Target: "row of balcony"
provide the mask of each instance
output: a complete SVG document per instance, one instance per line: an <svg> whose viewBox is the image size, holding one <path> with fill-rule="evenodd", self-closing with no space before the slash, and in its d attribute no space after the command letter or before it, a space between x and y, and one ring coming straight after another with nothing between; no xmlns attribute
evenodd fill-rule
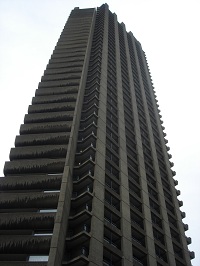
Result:
<svg viewBox="0 0 200 266"><path fill-rule="evenodd" d="M90 239L91 213L92 207L94 172L96 147L97 123L98 118L99 86L99 77L95 76L98 72L95 71L95 64L90 71L92 62L90 62L88 75L89 74L86 84L80 123L76 153L73 174L73 189L70 214L69 223L66 241L66 251L63 260L63 265L84 265L88 264L89 247ZM93 49L95 51L94 46ZM92 52L93 56L94 52Z"/></svg>

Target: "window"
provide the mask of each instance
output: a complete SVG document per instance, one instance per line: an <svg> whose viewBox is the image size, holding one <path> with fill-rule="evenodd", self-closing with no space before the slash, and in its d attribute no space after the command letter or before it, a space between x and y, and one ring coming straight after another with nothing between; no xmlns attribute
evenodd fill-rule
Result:
<svg viewBox="0 0 200 266"><path fill-rule="evenodd" d="M117 145L113 143L110 139L107 138L106 140L106 144L109 148L113 150L117 153L119 152L119 149Z"/></svg>
<svg viewBox="0 0 200 266"><path fill-rule="evenodd" d="M105 207L104 212L104 219L113 226L118 228L119 230L120 228L120 217L116 214L111 211L109 211L111 210Z"/></svg>
<svg viewBox="0 0 200 266"><path fill-rule="evenodd" d="M136 230L135 231L132 227L132 237L133 241L135 241L140 245L145 246L145 236L141 233Z"/></svg>
<svg viewBox="0 0 200 266"><path fill-rule="evenodd" d="M48 261L49 256L47 255L30 255L28 259L28 261L33 262L37 262L35 261L39 262L40 260L40 262L44 261L44 262Z"/></svg>
<svg viewBox="0 0 200 266"><path fill-rule="evenodd" d="M106 163L106 168L107 172L116 178L119 179L119 171L109 163L107 161Z"/></svg>
<svg viewBox="0 0 200 266"><path fill-rule="evenodd" d="M120 203L119 199L118 199L112 195L108 192L106 190L105 195L105 201L107 202L112 206L118 210L120 210Z"/></svg>
<svg viewBox="0 0 200 266"><path fill-rule="evenodd" d="M113 122L109 119L107 117L107 125L111 128L116 132L118 132L118 126L114 123L116 122Z"/></svg>
<svg viewBox="0 0 200 266"><path fill-rule="evenodd" d="M120 236L109 229L105 227L104 228L104 240L113 246L119 249L121 249L121 238Z"/></svg>
<svg viewBox="0 0 200 266"><path fill-rule="evenodd" d="M116 134L109 129L107 127L106 131L107 135L111 137L110 138L117 142L118 142L118 138L117 134Z"/></svg>
<svg viewBox="0 0 200 266"><path fill-rule="evenodd" d="M153 229L153 234L155 239L160 242L164 245L165 245L164 236L164 235L154 228Z"/></svg>
<svg viewBox="0 0 200 266"><path fill-rule="evenodd" d="M43 231L34 231L33 235L36 236L52 236L53 232L51 231L45 231L47 232Z"/></svg>
<svg viewBox="0 0 200 266"><path fill-rule="evenodd" d="M119 161L118 157L114 155L114 154L107 149L106 152L106 157L110 160L116 164L117 164L118 167L119 165Z"/></svg>
<svg viewBox="0 0 200 266"><path fill-rule="evenodd" d="M142 228L144 228L143 222L143 218L142 218L134 212L131 210L131 221L136 224L138 224L136 225Z"/></svg>
<svg viewBox="0 0 200 266"><path fill-rule="evenodd" d="M130 195L130 202L131 206L135 208L140 212L142 212L142 203L139 201L134 197Z"/></svg>
<svg viewBox="0 0 200 266"><path fill-rule="evenodd" d="M158 227L162 228L162 221L159 217L152 213L151 214L152 223L158 226Z"/></svg>
<svg viewBox="0 0 200 266"><path fill-rule="evenodd" d="M119 184L115 182L109 177L106 175L105 178L105 182L106 186L107 186L113 190L117 193L119 194Z"/></svg>
<svg viewBox="0 0 200 266"><path fill-rule="evenodd" d="M57 209L40 209L39 212L42 213L47 213L52 212L53 213L57 212Z"/></svg>
<svg viewBox="0 0 200 266"><path fill-rule="evenodd" d="M129 168L128 169L128 175L130 180L132 180L132 179L138 183L139 185L139 176Z"/></svg>
<svg viewBox="0 0 200 266"><path fill-rule="evenodd" d="M151 199L149 199L150 205L151 208L159 213L160 213L160 208L158 204Z"/></svg>
<svg viewBox="0 0 200 266"><path fill-rule="evenodd" d="M158 193L148 185L148 191L151 196L152 194L152 198L153 196L157 201L158 199Z"/></svg>
<svg viewBox="0 0 200 266"><path fill-rule="evenodd" d="M162 260L166 262L167 262L167 258L166 251L158 246L158 245L155 244L155 246L156 256L160 258Z"/></svg>
<svg viewBox="0 0 200 266"><path fill-rule="evenodd" d="M127 156L128 167L129 166L130 166L137 171L138 171L138 166L136 162L134 160Z"/></svg>
<svg viewBox="0 0 200 266"><path fill-rule="evenodd" d="M139 197L141 197L141 196L140 187L139 189L137 185L133 183L129 180L129 188L131 192L135 194Z"/></svg>

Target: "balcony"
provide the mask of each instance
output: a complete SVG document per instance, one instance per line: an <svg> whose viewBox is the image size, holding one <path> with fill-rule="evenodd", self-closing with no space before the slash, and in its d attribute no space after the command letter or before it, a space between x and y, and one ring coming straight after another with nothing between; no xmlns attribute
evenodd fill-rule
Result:
<svg viewBox="0 0 200 266"><path fill-rule="evenodd" d="M192 243L191 238L192 237L186 237L187 246L188 245L190 245Z"/></svg>
<svg viewBox="0 0 200 266"><path fill-rule="evenodd" d="M97 115L98 113L98 106L95 102L94 104L88 107L87 105L86 108L82 110L82 114L81 119L83 119L89 115L95 114L94 113L94 111Z"/></svg>
<svg viewBox="0 0 200 266"><path fill-rule="evenodd" d="M78 141L77 153L81 153L82 152L90 146L91 146L95 148L96 139L96 135L95 137L94 132L92 132L84 138L82 136Z"/></svg>
<svg viewBox="0 0 200 266"><path fill-rule="evenodd" d="M81 164L74 167L74 176L79 176L79 179L85 175L88 174L93 175L92 170L94 167L95 163L91 160L90 159L86 161Z"/></svg>
<svg viewBox="0 0 200 266"><path fill-rule="evenodd" d="M37 113L26 114L24 120L24 124L39 123L49 122L64 121L72 121L73 119L73 117L74 111L66 111L54 112L53 111L49 112Z"/></svg>
<svg viewBox="0 0 200 266"><path fill-rule="evenodd" d="M80 124L80 128L79 131L83 131L88 129L88 127L89 127L93 124L95 126L97 126L97 117L96 116L94 117L95 116L91 116L87 119L85 120L87 121L85 121Z"/></svg>
<svg viewBox="0 0 200 266"><path fill-rule="evenodd" d="M164 138L165 145L166 144L168 143L168 140Z"/></svg>
<svg viewBox="0 0 200 266"><path fill-rule="evenodd" d="M83 103L83 108L84 110L91 107L89 106L93 106L95 103L97 107L98 106L99 100L97 96L96 95L93 97L89 99L91 100L87 100L89 101Z"/></svg>
<svg viewBox="0 0 200 266"><path fill-rule="evenodd" d="M95 123L92 123L90 124L86 127L84 129L80 129L79 132L79 141L85 141L85 140L88 136L89 135L93 134L94 135L96 136L97 130L97 125L96 127Z"/></svg>
<svg viewBox="0 0 200 266"><path fill-rule="evenodd" d="M62 174L57 174L53 175L47 174L49 175L44 174L46 175L22 175L14 176L1 177L0 190L5 191L3 192L10 191L14 191L14 192L18 190L22 191L25 190L34 190L41 191L42 189L51 190L59 190L61 184Z"/></svg>
<svg viewBox="0 0 200 266"><path fill-rule="evenodd" d="M75 187L73 190L72 195L72 199L75 198L79 197L81 195L86 192L88 192L92 193L93 189L93 187L91 183L90 183L86 186L75 190Z"/></svg>
<svg viewBox="0 0 200 266"><path fill-rule="evenodd" d="M16 147L11 149L10 154L10 159L11 161L15 160L26 159L32 159L47 158L51 159L60 158L64 158L66 157L67 149L68 146L66 145L39 145L41 146L20 147Z"/></svg>
<svg viewBox="0 0 200 266"><path fill-rule="evenodd" d="M21 209L21 211L26 210L28 209L26 208L33 209L53 209L57 208L57 204L59 196L59 193L49 192L50 193L37 192L27 193L29 192L25 193L3 193L3 196L1 197L0 204L1 212L9 212L13 210L14 209Z"/></svg>
<svg viewBox="0 0 200 266"><path fill-rule="evenodd" d="M1 213L0 226L1 233L7 234L8 232L12 232L12 230L17 230L21 233L24 230L53 230L55 215L55 213L49 212L44 213L34 212L19 212L17 213Z"/></svg>
<svg viewBox="0 0 200 266"><path fill-rule="evenodd" d="M86 205L81 209L78 210L80 211L76 214L72 216L72 214L69 218L69 227L76 227L80 224L83 224L90 219L91 219L91 213L92 212L88 211L88 207Z"/></svg>
<svg viewBox="0 0 200 266"><path fill-rule="evenodd" d="M184 231L187 231L189 228L188 224L184 224L183 222Z"/></svg>
<svg viewBox="0 0 200 266"><path fill-rule="evenodd" d="M168 158L171 159L172 157L172 155L168 153Z"/></svg>
<svg viewBox="0 0 200 266"><path fill-rule="evenodd" d="M70 132L71 130L71 126L72 122L70 121L58 121L56 122L48 122L40 123L26 124L22 124L20 128L20 133L21 135L30 134L38 134L49 133L66 132Z"/></svg>
<svg viewBox="0 0 200 266"><path fill-rule="evenodd" d="M85 245L79 245L74 249L69 249L69 251L64 255L64 259L63 260L62 265L79 266L83 266L88 265L89 261L88 257L89 253L89 241L87 241L83 244Z"/></svg>
<svg viewBox="0 0 200 266"><path fill-rule="evenodd" d="M82 245L86 242L89 241L90 237L91 237L89 232L88 234L86 231L83 231L71 237L67 237L66 240L66 247L72 249L80 245Z"/></svg>
<svg viewBox="0 0 200 266"><path fill-rule="evenodd" d="M84 171L78 171L77 168L75 172L74 170L73 182L74 180L75 182L81 180L87 176L91 176L89 177L93 178L94 170L93 172L93 167L88 169L87 169Z"/></svg>
<svg viewBox="0 0 200 266"><path fill-rule="evenodd" d="M80 255L76 257L75 258L68 261L64 261L63 260L62 265L75 266L84 266L88 265L89 261L89 260L86 256L82 255Z"/></svg>
<svg viewBox="0 0 200 266"><path fill-rule="evenodd" d="M20 135L16 136L15 143L15 147L31 146L44 145L58 145L62 144L67 145L69 141L69 132L58 132L54 133L42 133L36 134Z"/></svg>
<svg viewBox="0 0 200 266"><path fill-rule="evenodd" d="M91 112L93 113L88 114L88 113L84 115L85 116L81 118L80 123L83 123L85 126L87 123L91 123L88 121L92 120L96 120L94 121L96 122L98 118L97 112L96 114L96 111Z"/></svg>
<svg viewBox="0 0 200 266"><path fill-rule="evenodd" d="M94 90L90 92L86 95L84 97L84 103L86 103L90 101L92 99L94 99L94 97L98 99L99 97L99 93L98 89L94 89Z"/></svg>
<svg viewBox="0 0 200 266"><path fill-rule="evenodd" d="M183 201L178 200L179 207L182 207L183 205Z"/></svg>
<svg viewBox="0 0 200 266"><path fill-rule="evenodd" d="M170 147L168 146L166 146L166 150L169 151L170 149Z"/></svg>
<svg viewBox="0 0 200 266"><path fill-rule="evenodd" d="M177 186L178 185L178 181L176 180L174 180L174 185Z"/></svg>
<svg viewBox="0 0 200 266"><path fill-rule="evenodd" d="M89 189L87 188L93 186L93 183L94 179L90 174L89 176L88 174L84 176L80 179L78 179L74 178L73 181L73 185L74 191L83 191L84 189L85 188L86 188L85 191Z"/></svg>
<svg viewBox="0 0 200 266"><path fill-rule="evenodd" d="M175 176L176 174L176 172L174 171L172 171L172 176Z"/></svg>
<svg viewBox="0 0 200 266"><path fill-rule="evenodd" d="M181 216L183 220L186 216L186 213L181 211Z"/></svg>
<svg viewBox="0 0 200 266"><path fill-rule="evenodd" d="M181 193L180 190L175 189L175 190L178 197Z"/></svg>
<svg viewBox="0 0 200 266"><path fill-rule="evenodd" d="M1 255L6 254L17 254L28 254L32 253L32 254L40 252L40 254L48 254L49 252L50 244L51 240L51 236L42 236L22 235L18 235L12 236L14 235L9 235L5 236L5 235L0 237L0 253Z"/></svg>
<svg viewBox="0 0 200 266"><path fill-rule="evenodd" d="M85 192L81 194L76 197L72 197L71 203L71 207L74 209L75 209L79 206L85 204L91 200L92 200L93 196L93 194L87 191L85 191Z"/></svg>
<svg viewBox="0 0 200 266"><path fill-rule="evenodd" d="M194 251L189 251L190 258L191 260L195 258L195 254Z"/></svg>
<svg viewBox="0 0 200 266"><path fill-rule="evenodd" d="M37 96L33 97L32 102L33 106L35 104L42 104L53 103L70 102L75 102L77 98L77 93L69 93L71 94L67 94L51 95L47 95ZM51 85L50 87L52 87Z"/></svg>
<svg viewBox="0 0 200 266"><path fill-rule="evenodd" d="M94 162L95 158L95 153L96 151L93 145L93 143L91 146L91 144L83 150L81 149L80 148L79 153L76 153L76 155L75 166L79 166L84 163L84 162L88 160L93 160Z"/></svg>

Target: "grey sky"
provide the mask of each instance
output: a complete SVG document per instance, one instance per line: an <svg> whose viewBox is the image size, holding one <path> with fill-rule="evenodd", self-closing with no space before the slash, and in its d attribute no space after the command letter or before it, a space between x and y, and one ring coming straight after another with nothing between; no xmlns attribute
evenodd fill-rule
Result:
<svg viewBox="0 0 200 266"><path fill-rule="evenodd" d="M128 31L132 31L134 35L141 43L147 57L157 95L167 135L171 149L172 159L175 165L172 169L177 172L176 179L180 182L177 188L182 190L178 200L183 200L183 206L181 210L186 212L186 218L182 221L189 224L189 230L185 234L192 237L192 243L188 249L196 251L196 259L191 262L195 266L200 266L200 257L198 253L200 249L200 230L199 226L200 216L199 208L200 202L200 161L199 157L200 145L200 127L199 122L200 106L199 102L200 90L199 74L200 50L200 37L199 33L200 19L200 2L196 0L172 0L165 1L155 0L127 0L121 1L107 0L111 11L116 13L120 22L124 22ZM0 0L0 90L1 94L0 101L0 119L1 123L0 140L0 170L2 170L5 160L8 160L10 148L14 146L14 141L29 105L50 57L70 12L76 5L81 8L101 6L102 1L93 1L41 0Z"/></svg>

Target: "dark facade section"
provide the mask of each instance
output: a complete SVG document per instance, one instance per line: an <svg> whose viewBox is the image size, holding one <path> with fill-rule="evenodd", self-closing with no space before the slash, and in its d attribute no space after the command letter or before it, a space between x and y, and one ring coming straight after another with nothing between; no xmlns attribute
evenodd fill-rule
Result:
<svg viewBox="0 0 200 266"><path fill-rule="evenodd" d="M70 149L72 150L72 132L75 136L74 127L75 120L77 125L79 120L77 109L81 103L85 80L84 76L87 71L89 49L93 26L94 9L86 9L81 12L76 8L71 14L66 24L50 59L32 102L24 119L24 123L20 128L20 135L16 137L15 146L10 152L10 161L5 163L4 171L5 177L1 179L0 209L1 207L0 230L1 234L0 241L0 259L4 265L30 265L35 264L39 265L37 261L45 261L40 263L42 265L47 265L48 258L54 260L53 264L58 265L52 255L51 244L54 240L54 233L57 217L62 212L69 212L69 207L64 210L59 203L61 196L61 189L63 190L64 173L67 167L67 154L71 154ZM59 242L60 254L64 248L65 238L63 242ZM68 198L72 191L68 190Z"/></svg>
<svg viewBox="0 0 200 266"><path fill-rule="evenodd" d="M186 213L179 211L183 203L176 198L180 193L175 187L178 182L174 178L176 173L172 170L173 164L170 160L169 149L156 98L145 54L140 44L131 32L127 33L125 25L118 23L116 15L109 11L108 5L105 4L96 9L82 9L76 8L72 11L55 48L28 111L20 128L20 135L16 137L15 146L10 152L10 161L5 163L4 174L0 181L0 257L1 265L26 265L57 266L61 265L82 266L87 265L142 266L189 266L194 255L187 247L192 241L184 235L189 226L181 222Z"/></svg>

